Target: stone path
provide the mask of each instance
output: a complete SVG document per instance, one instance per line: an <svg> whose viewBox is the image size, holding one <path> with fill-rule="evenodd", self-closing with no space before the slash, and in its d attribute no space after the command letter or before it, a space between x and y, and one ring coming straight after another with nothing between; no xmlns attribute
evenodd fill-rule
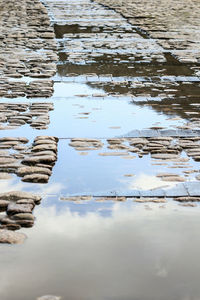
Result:
<svg viewBox="0 0 200 300"><path fill-rule="evenodd" d="M199 17L198 12L200 7L198 2L193 0L189 1L182 0L178 2L161 0L163 1L154 0L150 1L124 0L97 0L97 2L114 9L127 18L129 22L138 28L143 34L155 39L158 44L168 51L182 63L187 64L195 64L194 67L199 74L199 69L198 65L200 62L200 40Z"/></svg>
<svg viewBox="0 0 200 300"><path fill-rule="evenodd" d="M126 201L164 203L173 199L185 205L194 206L200 199L200 173L199 169L200 151L200 103L199 99L200 83L198 72L198 56L189 50L192 44L188 43L182 58L182 50L178 50L166 34L165 42L158 34L163 27L161 20L156 32L151 23L141 23L147 18L140 18L139 5L128 15L129 1L123 6L108 0L98 0L102 3L114 7L116 12L90 0L65 0L21 1L22 10L18 9L18 3L14 3L15 9L11 10L9 0L5 6L1 0L0 24L3 28L0 38L1 47L0 58L0 94L2 98L0 104L0 130L5 130L6 136L0 136L0 180L22 187L23 192L19 195L16 191L8 192L0 195L1 216L0 221L0 242L21 242L22 236L17 239L6 230L17 230L23 227L30 227L34 225L33 209L41 200L36 203L29 197L47 196L50 190L57 200L85 203L87 201ZM168 29L170 37L174 36L173 43L178 39ZM30 190L32 196L25 195L23 190ZM148 176L141 180L141 174ZM149 29L150 35L143 31ZM129 19L122 18L121 13Z"/></svg>
<svg viewBox="0 0 200 300"><path fill-rule="evenodd" d="M56 43L54 37L54 32L50 24L46 10L39 0L29 1L23 1L23 0L15 2L9 0L6 1L0 0L0 27L1 31L0 40L0 97L21 97L25 95L32 97L40 91L40 94L44 97L52 95L53 90L52 85L47 81L37 82L28 84L27 82L28 78L50 78L56 73L56 66L57 56L54 50L56 50ZM21 79L19 84L19 82L14 79Z"/></svg>
<svg viewBox="0 0 200 300"><path fill-rule="evenodd" d="M182 105L186 106L189 97L191 102L198 99L192 95L193 85L195 93L199 88L199 79L192 67L186 67L176 60L168 50L161 44L157 38L148 38L129 22L122 18L120 14L88 1L64 1L45 1L53 23L58 41L58 48L60 61L58 67L57 82L78 82L85 83L93 87L102 88L105 92L103 97L104 102L108 96L120 96L131 95L134 103L147 103L157 109L164 110L167 101L174 104L174 112L179 110L182 118L184 113L189 119L188 123L176 130L163 130L156 125L150 130L135 130L121 136L121 140L114 139L108 147L113 149L114 153L108 152L98 153L103 156L127 156L129 150L136 153L141 157L151 152L152 158L156 159L173 161L178 152L182 153L183 148L178 146L179 142L183 145L185 141L193 144L191 137L197 138L199 136L197 115L199 114L196 104L193 108L188 102L188 109L182 110ZM69 145L86 155L86 151L102 149L104 141L95 135L96 140L90 140L86 137L81 139L74 137ZM175 197L176 193L172 189L166 192L159 190L147 191L119 192L115 191L108 193L103 192L95 195L110 196L114 194L118 196L157 196L160 191L160 196ZM130 150L129 146L122 144L126 142L131 145L132 138L136 138L134 142L148 140L143 138L152 138L148 141L153 145L149 147L144 143L145 151L140 144L141 150ZM182 183L177 189L177 196L191 196ZM176 181L181 181L179 177L173 176L163 180ZM175 146L165 144L168 140ZM87 196L88 194L80 194L76 197ZM180 137L176 141L171 137ZM169 113L173 113L173 107Z"/></svg>

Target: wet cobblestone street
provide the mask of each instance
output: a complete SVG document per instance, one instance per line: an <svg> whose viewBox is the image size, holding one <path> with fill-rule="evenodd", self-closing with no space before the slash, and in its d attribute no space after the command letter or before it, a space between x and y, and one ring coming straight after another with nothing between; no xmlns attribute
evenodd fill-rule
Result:
<svg viewBox="0 0 200 300"><path fill-rule="evenodd" d="M88 300L92 299L197 300L200 295L199 285L196 280L200 271L195 267L199 249L198 226L200 194L200 43L198 12L199 4L195 1L175 3L171 2L124 0L41 0L12 2L0 0L0 229L0 244L2 277L0 287L0 300ZM17 269L23 277L20 283L17 277ZM188 252L192 262L188 263ZM7 244L21 244L13 247ZM190 239L190 245L185 246Z"/></svg>

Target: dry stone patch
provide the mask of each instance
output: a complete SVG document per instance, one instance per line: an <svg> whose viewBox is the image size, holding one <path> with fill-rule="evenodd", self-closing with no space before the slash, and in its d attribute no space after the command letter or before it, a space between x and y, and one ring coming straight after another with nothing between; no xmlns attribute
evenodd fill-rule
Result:
<svg viewBox="0 0 200 300"><path fill-rule="evenodd" d="M69 146L73 147L74 148L79 151L92 150L97 150L101 148L102 148L103 144L100 140L96 139L91 139L77 138L73 138L69 144Z"/></svg>
<svg viewBox="0 0 200 300"><path fill-rule="evenodd" d="M53 81L51 80L36 80L32 81L28 84L22 80L21 82L17 81L9 80L10 79L4 77L0 79L0 97L9 98L17 98L21 97L34 98L46 98L52 96L54 90L53 87Z"/></svg>
<svg viewBox="0 0 200 300"><path fill-rule="evenodd" d="M57 144L58 140L56 137L42 136L38 136L34 141L29 153L29 156L25 157L22 161L21 163L27 167L22 167L18 169L18 175L22 177L22 181L26 182L43 183L47 183L51 174L52 169L57 159Z"/></svg>

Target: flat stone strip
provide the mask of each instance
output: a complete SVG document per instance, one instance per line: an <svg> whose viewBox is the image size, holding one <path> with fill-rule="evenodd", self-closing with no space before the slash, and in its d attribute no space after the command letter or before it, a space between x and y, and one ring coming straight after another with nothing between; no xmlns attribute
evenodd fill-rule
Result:
<svg viewBox="0 0 200 300"><path fill-rule="evenodd" d="M146 137L167 137L165 136L174 137L195 137L200 136L200 129L190 130L185 130L179 129L175 130L171 129L161 130L156 130L151 129L147 130L134 130L124 135L119 136L119 138L127 138Z"/></svg>
<svg viewBox="0 0 200 300"><path fill-rule="evenodd" d="M182 129L174 130L167 129L165 130L156 130L151 129L147 130L134 130L126 134L118 136L109 136L105 137L89 136L85 137L85 139L97 139L101 140L111 138L142 138L161 137L172 137L176 138L183 137L187 138L192 137L200 137L200 129L190 130L180 130ZM74 136L72 137L61 137L58 139L63 140L69 140L75 138Z"/></svg>
<svg viewBox="0 0 200 300"><path fill-rule="evenodd" d="M56 74L54 82L73 82L74 80L79 82L80 81L84 83L89 81L92 82L98 82L103 80L105 82L109 82L113 81L113 79L117 80L119 82L129 81L134 82L147 82L151 81L152 83L152 77L134 77L126 76L120 77L104 76L102 79L100 75L93 76L81 75L78 74L73 76L69 74L66 74L65 77L61 78L57 75ZM163 77L157 76L153 76L153 80L157 82L200 82L200 77L194 76L161 76ZM60 65L64 65L61 63L57 64ZM144 53L144 50L143 52L140 53Z"/></svg>
<svg viewBox="0 0 200 300"><path fill-rule="evenodd" d="M145 191L141 190L123 191L112 191L93 193L81 193L67 195L67 196L72 197L84 197L91 196L95 198L108 197L124 197L129 198L148 197L152 197L150 198L159 197L171 198L184 197L200 197L200 182L194 182L196 181L192 182L189 182L177 184L177 185L171 188L165 188L167 189L162 188L146 190Z"/></svg>

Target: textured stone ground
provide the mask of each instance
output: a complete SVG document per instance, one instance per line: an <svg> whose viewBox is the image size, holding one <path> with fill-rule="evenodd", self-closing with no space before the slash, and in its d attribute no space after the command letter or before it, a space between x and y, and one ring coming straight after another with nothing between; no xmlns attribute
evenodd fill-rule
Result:
<svg viewBox="0 0 200 300"><path fill-rule="evenodd" d="M54 37L54 33L49 20L46 9L39 0L29 1L22 0L18 1L5 1L1 0L0 3L0 96L12 98L26 95L30 97L34 97L34 95L47 97L51 95L53 91L51 82L37 82L37 88L32 84L27 84L27 80L24 78L49 78L55 74L56 70L56 64L57 56L54 50L56 50L56 43ZM14 79L21 79L20 83L13 80Z"/></svg>
<svg viewBox="0 0 200 300"><path fill-rule="evenodd" d="M144 1L132 0L97 0L96 2L100 3L114 9L128 19L130 23L147 33L150 37L155 38L160 45L165 49L170 51L180 61L184 63L200 63L200 38L199 17L200 3L194 0L186 1L185 0L177 1L169 0L171 1L159 0Z"/></svg>
<svg viewBox="0 0 200 300"><path fill-rule="evenodd" d="M51 191L55 193L57 198L74 202L97 201L101 202L133 200L139 202L165 203L172 199L193 207L199 200L199 182L200 178L198 164L200 157L200 116L198 64L198 38L192 42L187 37L184 27L185 21L175 22L176 14L171 14L172 22L167 19L165 13L161 14L160 8L152 15L146 13L152 7L146 2L147 10L143 13L145 3L124 2L98 0L121 13L118 13L90 0L53 1L22 1L15 3L0 1L0 25L1 29L0 44L0 94L3 98L0 104L0 130L8 130L0 139L0 179L11 185L13 179L24 189L36 193ZM32 213L35 203L23 195L16 201L3 194L6 199L0 198L1 217L0 222L0 240L4 243L8 231L33 226L34 220ZM48 103L44 97L52 96L55 86L55 93ZM139 179L141 171L149 179ZM42 130L41 136L37 136L36 130ZM139 185L135 182L134 176L141 181ZM59 188L54 191L52 187L55 183ZM180 33L185 43L180 44ZM12 235L6 241L12 243ZM177 26L172 33L173 23ZM11 101L6 98L18 98ZM162 10L167 5L163 3Z"/></svg>

